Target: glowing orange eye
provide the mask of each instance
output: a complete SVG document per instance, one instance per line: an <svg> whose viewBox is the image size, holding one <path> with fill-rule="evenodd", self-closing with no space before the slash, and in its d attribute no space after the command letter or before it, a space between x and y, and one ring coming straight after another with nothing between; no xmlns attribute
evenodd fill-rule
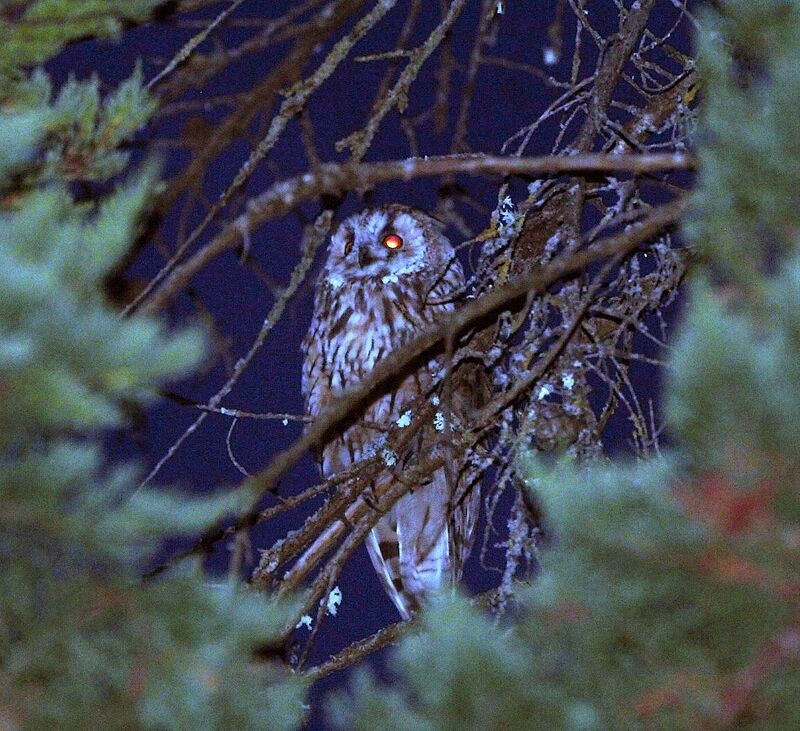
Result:
<svg viewBox="0 0 800 731"><path fill-rule="evenodd" d="M395 234L387 234L383 239L383 245L387 248L391 250L398 250L402 248L403 244L403 239L399 235Z"/></svg>

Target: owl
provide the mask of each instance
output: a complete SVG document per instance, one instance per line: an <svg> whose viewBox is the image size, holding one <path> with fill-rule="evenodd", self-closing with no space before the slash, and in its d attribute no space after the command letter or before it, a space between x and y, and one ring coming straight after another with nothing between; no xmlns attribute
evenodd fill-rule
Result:
<svg viewBox="0 0 800 731"><path fill-rule="evenodd" d="M421 211L399 205L390 205L363 211L343 221L331 237L327 258L316 287L313 320L302 347L305 357L301 383L308 413L315 417L325 412L330 402L368 375L379 361L450 313L464 288L464 273L440 223ZM429 594L458 581L471 547L479 503L478 490L466 485L475 475L469 467L448 465L425 478L424 484L415 485L377 523L366 542L371 561L385 589L403 618L409 619ZM441 360L435 358L411 371L400 374L391 391L375 399L357 420L342 427L321 449L321 472L327 478L372 454L393 424L412 418L407 408L422 396L429 397L444 369ZM476 390L454 387L448 401L454 419L468 416ZM420 430L410 461L417 455L424 456L440 439L441 413L438 426Z"/></svg>

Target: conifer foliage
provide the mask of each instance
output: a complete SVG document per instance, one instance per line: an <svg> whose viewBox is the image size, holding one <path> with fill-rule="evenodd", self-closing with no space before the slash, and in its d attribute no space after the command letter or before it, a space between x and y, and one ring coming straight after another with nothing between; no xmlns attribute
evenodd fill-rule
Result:
<svg viewBox="0 0 800 731"><path fill-rule="evenodd" d="M0 485L0 728L207 728L295 728L302 713L302 686L281 670L255 661L254 648L266 646L287 619L287 610L233 585L209 586L199 572L189 571L141 586L142 567L165 537L195 532L239 507L242 497L234 491L221 498L198 499L163 490L135 490L137 473L131 466L109 466L101 448L102 430L119 424L126 405L152 402L159 384L189 374L204 352L203 337L195 330L168 331L156 317L124 319L103 300L102 280L132 240L158 181L152 163L131 171L119 144L146 122L154 109L137 70L118 89L102 99L97 79L74 80L55 92L43 70L23 68L45 60L73 38L117 32L123 20L143 19L155 2L40 2L0 4L0 13L22 13L11 26L0 22ZM107 184L89 203L75 201L72 184Z"/></svg>

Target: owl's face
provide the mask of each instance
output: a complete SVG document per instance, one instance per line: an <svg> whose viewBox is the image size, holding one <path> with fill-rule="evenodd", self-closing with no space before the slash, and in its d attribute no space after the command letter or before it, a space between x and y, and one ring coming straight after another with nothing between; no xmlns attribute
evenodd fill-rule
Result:
<svg viewBox="0 0 800 731"><path fill-rule="evenodd" d="M442 232L441 224L423 212L400 205L389 205L360 212L343 221L332 236L328 256L323 275L328 284L335 289L347 283L369 280L389 285L409 275L435 280L454 261L454 250Z"/></svg>

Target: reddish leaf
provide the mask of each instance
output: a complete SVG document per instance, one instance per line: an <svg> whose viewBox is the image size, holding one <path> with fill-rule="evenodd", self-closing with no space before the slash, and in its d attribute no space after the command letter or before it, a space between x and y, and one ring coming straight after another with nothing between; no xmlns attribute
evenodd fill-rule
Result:
<svg viewBox="0 0 800 731"><path fill-rule="evenodd" d="M143 665L138 664L132 667L128 678L127 689L128 694L133 698L137 698L144 692L147 674L146 669Z"/></svg>
<svg viewBox="0 0 800 731"><path fill-rule="evenodd" d="M575 624L588 618L591 614L589 608L585 605L578 602L563 602L554 607L544 611L544 618L547 623L551 625Z"/></svg>
<svg viewBox="0 0 800 731"><path fill-rule="evenodd" d="M722 553L711 550L700 556L698 561L700 570L711 575L715 578L726 582L737 583L760 583L769 580L768 572L761 566L737 554L730 552Z"/></svg>
<svg viewBox="0 0 800 731"><path fill-rule="evenodd" d="M765 711L764 702L756 696L757 690L769 676L779 671L788 665L797 665L800 661L800 626L794 626L779 632L759 653L752 662L737 673L733 680L720 694L720 709L715 718L714 726L718 728L728 728L740 721L757 717Z"/></svg>
<svg viewBox="0 0 800 731"><path fill-rule="evenodd" d="M677 489L678 497L689 516L706 524L723 534L728 535L752 530L767 523L774 513L772 507L775 491L771 481L767 479L763 480L754 488L748 491L742 489L735 484L725 475L718 473L708 473L699 478L693 486L681 486Z"/></svg>
<svg viewBox="0 0 800 731"><path fill-rule="evenodd" d="M663 684L643 693L634 702L635 713L640 717L649 717L665 709L674 708L680 705L690 693L695 694L700 684L698 676L692 673L684 671L678 673Z"/></svg>

